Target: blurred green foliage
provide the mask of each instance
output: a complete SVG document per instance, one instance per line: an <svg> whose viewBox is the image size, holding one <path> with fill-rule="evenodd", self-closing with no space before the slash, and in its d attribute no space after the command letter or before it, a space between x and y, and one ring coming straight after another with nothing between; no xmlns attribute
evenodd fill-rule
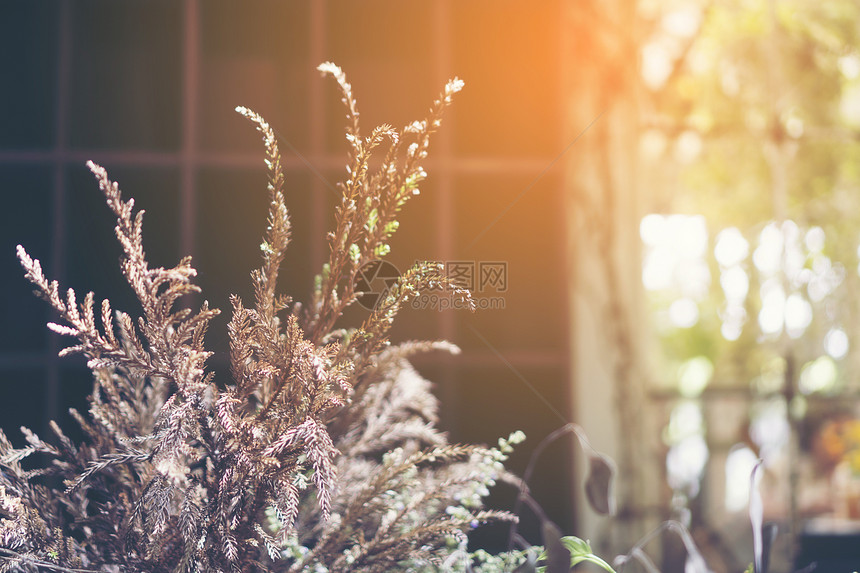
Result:
<svg viewBox="0 0 860 573"><path fill-rule="evenodd" d="M643 102L643 154L659 159L645 168L657 183L647 190L655 211L706 215L709 238L707 261L710 273L709 294L698 299L699 317L692 327L658 327L667 359L666 377L671 378L684 360L704 355L716 365L714 379L731 385L753 383L773 356L792 355L800 368L825 353L824 338L833 327L851 333L860 331L860 311L853 295L858 286L857 264L860 239L860 32L860 3L837 0L727 0L707 2L640 3L651 26L643 47L643 74L649 87ZM820 301L809 293L809 283L783 272L778 278L786 297L795 292L812 307L812 323L798 336L763 331L757 317L762 309L763 284L771 277L757 269L752 259L762 230L769 222L787 219L796 223L806 270L828 264L843 277L839 286ZM728 340L721 334L727 298L720 285L721 269L712 256L717 234L727 227L738 227L749 243L749 255L740 264L749 280L743 329L736 340ZM649 300L655 313L664 312L678 296L677 290L651 291ZM804 232L817 226L823 229L826 238L820 253L810 252L803 243ZM666 70L661 81L647 81L649 67L660 69L661 63ZM856 360L854 342L841 364Z"/></svg>

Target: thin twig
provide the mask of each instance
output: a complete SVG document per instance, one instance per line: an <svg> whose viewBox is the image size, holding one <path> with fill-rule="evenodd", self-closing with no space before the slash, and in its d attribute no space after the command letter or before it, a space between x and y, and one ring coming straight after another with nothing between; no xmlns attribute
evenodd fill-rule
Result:
<svg viewBox="0 0 860 573"><path fill-rule="evenodd" d="M56 571L60 571L70 573L104 573L99 570L73 568L69 568L47 562L41 561L5 548L0 548L0 552L5 555L0 555L0 559L7 559L11 560L18 559L27 563L35 565L39 567L50 569Z"/></svg>

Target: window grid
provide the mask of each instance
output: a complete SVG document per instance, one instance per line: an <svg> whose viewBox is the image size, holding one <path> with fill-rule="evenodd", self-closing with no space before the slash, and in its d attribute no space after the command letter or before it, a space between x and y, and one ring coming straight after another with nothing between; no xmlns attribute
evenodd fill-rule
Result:
<svg viewBox="0 0 860 573"><path fill-rule="evenodd" d="M181 182L181 252L194 254L196 187L198 169L208 167L260 169L259 153L200 151L197 136L198 108L201 59L200 48L200 0L184 0L182 35L182 125L180 149L176 152L141 150L70 149L68 145L68 114L72 48L74 42L72 24L72 0L61 0L55 125L56 141L50 150L0 149L0 165L51 165L53 172L52 276L64 277L67 184L64 171L70 166L78 166L91 159L113 166L148 167L179 167ZM553 159L548 157L461 157L453 155L450 128L437 134L432 156L425 162L436 186L437 204L434 215L438 230L436 238L437 248L444 258L453 256L453 175L458 174L496 174L525 175L538 173ZM57 417L60 360L56 356L62 341L52 333L46 353L0 353L0 368L44 368L48 395L45 414L50 419ZM343 158L325 151L324 135L325 117L323 82L310 81L310 153L307 159L318 169L342 169ZM448 79L446 72L451 66L450 29L451 9L449 0L434 3L433 13L436 38L434 48L434 83L441 85ZM326 42L327 1L310 2L310 56L312 61L323 61ZM548 365L566 368L567 358L563 352L552 350L517 350L506 353L506 358L515 366ZM313 178L313 226L320 236L325 232L324 185ZM497 363L499 359L489 352L471 352L457 358L458 366L489 366ZM444 339L454 339L456 332L456 317L449 313L437 313L438 330ZM286 171L304 171L306 167L302 160L291 154L284 154L283 165ZM319 267L325 255L323 242L315 241L312 246L312 259ZM446 373L455 366L446 360Z"/></svg>

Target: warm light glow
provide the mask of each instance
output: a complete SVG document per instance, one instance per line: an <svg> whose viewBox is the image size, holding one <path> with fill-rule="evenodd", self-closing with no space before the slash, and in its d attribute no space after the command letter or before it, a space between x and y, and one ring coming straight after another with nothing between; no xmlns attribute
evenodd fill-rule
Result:
<svg viewBox="0 0 860 573"><path fill-rule="evenodd" d="M693 6L685 6L668 12L662 17L661 22L662 28L668 33L680 37L691 37L698 31L701 21L701 11Z"/></svg>
<svg viewBox="0 0 860 573"><path fill-rule="evenodd" d="M674 301L670 306L669 311L669 318L673 325L679 328L689 328L693 326L698 322L699 316L699 312L697 304L692 300L688 298L682 298Z"/></svg>
<svg viewBox="0 0 860 573"><path fill-rule="evenodd" d="M822 301L826 297L834 292L844 280L844 269L840 263L833 264L831 260L827 257L822 255L817 255L813 261L812 270L813 275L809 278L807 289L810 299L814 302Z"/></svg>
<svg viewBox="0 0 860 573"><path fill-rule="evenodd" d="M714 250L715 257L720 265L727 267L738 264L744 260L749 255L749 243L743 236L739 229L735 227L730 227L721 231L717 236L717 241Z"/></svg>
<svg viewBox="0 0 860 573"><path fill-rule="evenodd" d="M650 247L656 247L664 243L667 238L667 228L664 224L664 216L657 214L648 214L643 217L640 223L640 236L645 244ZM860 247L857 252L860 253Z"/></svg>
<svg viewBox="0 0 860 573"><path fill-rule="evenodd" d="M763 333L768 334L777 334L782 330L785 317L786 296L782 286L778 281L771 279L764 283L761 288L761 309L759 313L759 325Z"/></svg>
<svg viewBox="0 0 860 573"><path fill-rule="evenodd" d="M825 336L823 343L825 351L833 358L837 360L843 358L847 353L849 349L849 342L847 334L840 328L832 328Z"/></svg>
<svg viewBox="0 0 860 573"><path fill-rule="evenodd" d="M672 59L664 45L653 42L644 46L641 53L642 69L642 75L646 84L653 89L661 87L668 77L672 70Z"/></svg>
<svg viewBox="0 0 860 573"><path fill-rule="evenodd" d="M701 433L703 422L701 407L693 401L684 401L674 408L671 414L669 424L666 429L665 439L668 444L676 444L689 437Z"/></svg>
<svg viewBox="0 0 860 573"><path fill-rule="evenodd" d="M646 289L653 291L668 289L672 286L672 273L674 265L674 261L670 253L664 250L655 250L646 256L643 266L643 283Z"/></svg>
<svg viewBox="0 0 860 573"><path fill-rule="evenodd" d="M740 266L733 266L722 270L720 277L720 282L727 300L731 304L738 304L742 303L748 294L749 286L749 278L746 272Z"/></svg>
<svg viewBox="0 0 860 573"><path fill-rule="evenodd" d="M671 448L666 457L666 465L669 485L675 489L689 488L692 495L698 494L699 480L709 457L709 451L703 435L695 435L687 438Z"/></svg>
<svg viewBox="0 0 860 573"><path fill-rule="evenodd" d="M698 356L685 362L680 366L678 374L678 387L681 394L686 397L691 398L699 396L707 386L710 381L714 371L714 367L710 360L704 356Z"/></svg>
<svg viewBox="0 0 860 573"><path fill-rule="evenodd" d="M704 216L648 214L640 221L640 235L647 248L643 265L642 278L645 289L654 291L674 289L679 292L682 296L697 301L706 296L710 282L710 272L704 257L707 250L708 236ZM682 324L692 325L689 303L683 303L674 312Z"/></svg>
<svg viewBox="0 0 860 573"><path fill-rule="evenodd" d="M810 394L816 392L826 392L835 388L837 382L838 374L836 365L832 358L828 356L823 356L805 365L801 371L799 382L799 389L804 394Z"/></svg>
<svg viewBox="0 0 860 573"><path fill-rule="evenodd" d="M850 80L857 79L860 75L860 57L856 54L849 54L838 58L838 67L845 78Z"/></svg>
<svg viewBox="0 0 860 573"><path fill-rule="evenodd" d="M792 293L786 301L785 310L785 325L788 335L792 338L797 339L804 333L807 327L811 324L813 316L813 311L811 306L808 301L797 293Z"/></svg>
<svg viewBox="0 0 860 573"><path fill-rule="evenodd" d="M810 253L821 253L824 247L825 241L825 232L821 227L813 226L806 232L805 241L806 246Z"/></svg>
<svg viewBox="0 0 860 573"><path fill-rule="evenodd" d="M780 450L788 444L791 430L787 418L787 408L784 400L772 400L759 406L751 418L750 435L753 440L759 447L760 455L766 462L774 458Z"/></svg>
<svg viewBox="0 0 860 573"><path fill-rule="evenodd" d="M753 253L753 261L757 269L764 274L775 274L781 269L781 258L783 247L783 235L775 223L769 223L761 232L759 236L759 245Z"/></svg>
<svg viewBox="0 0 860 573"><path fill-rule="evenodd" d="M725 95L732 97L736 96L740 93L741 85L737 70L734 66L728 63L723 63L720 67L720 77L721 87Z"/></svg>
<svg viewBox="0 0 860 573"><path fill-rule="evenodd" d="M784 120L785 129L789 136L796 139L802 137L804 130L804 123L802 119L796 115L790 115Z"/></svg>
<svg viewBox="0 0 860 573"><path fill-rule="evenodd" d="M696 159L701 152L703 144L701 138L697 132L688 130L682 133L677 139L675 143L674 156L680 163L690 163Z"/></svg>
<svg viewBox="0 0 860 573"><path fill-rule="evenodd" d="M640 151L643 157L651 159L657 159L664 153L668 145L666 135L662 132L655 129L645 130L640 137L639 143ZM656 215L649 215L653 217Z"/></svg>
<svg viewBox="0 0 860 573"><path fill-rule="evenodd" d="M840 114L845 123L853 127L860 126L860 86L851 86L846 88L842 95L840 106Z"/></svg>
<svg viewBox="0 0 860 573"><path fill-rule="evenodd" d="M755 453L748 446L741 446L731 450L726 459L725 472L726 477L725 490L725 507L727 511L733 512L746 510L749 502L750 484L750 477L758 459Z"/></svg>
<svg viewBox="0 0 860 573"><path fill-rule="evenodd" d="M728 305L721 314L722 321L721 330L721 334L723 338L729 341L733 341L738 339L742 333L744 323L746 322L747 314L745 309L740 305Z"/></svg>

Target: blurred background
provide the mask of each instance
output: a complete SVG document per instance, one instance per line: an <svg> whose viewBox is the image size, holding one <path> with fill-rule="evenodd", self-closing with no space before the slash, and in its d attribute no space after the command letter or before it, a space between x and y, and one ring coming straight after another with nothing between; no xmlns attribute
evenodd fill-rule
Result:
<svg viewBox="0 0 860 573"><path fill-rule="evenodd" d="M449 77L466 81L432 144L423 192L404 210L389 260L402 271L418 259L444 262L474 287L478 312L416 308L400 314L392 339L448 339L464 350L458 357L435 355L415 359L442 399L441 424L454 441L491 443L519 428L529 436L509 464L520 474L540 440L570 421L582 424L593 445L618 463L618 516L597 517L580 493L586 464L579 446L567 435L543 452L531 483L536 498L565 533L590 538L600 554L623 553L666 518L688 525L714 571L741 571L751 561L752 539L747 513L751 470L759 458L766 517L780 525L775 570L802 562L816 535L849 540L860 512L860 397L857 288L860 281L860 5L846 0L593 0L572 1L216 0L1 0L0 5L0 393L0 427L20 445L20 424L44 433L48 418L72 428L68 407L84 408L91 381L82 361L55 358L65 342L44 329L50 313L31 293L13 253L20 242L62 286L95 293L134 315L136 305L118 269L113 223L84 161L100 162L145 211L145 244L152 264L168 266L190 253L209 303L226 310L231 292L248 298L267 206L262 144L252 125L232 110L242 104L262 114L276 130L283 155L294 230L282 290L305 301L325 256L337 197L332 187L345 176L344 114L336 85L315 70L325 60L340 64L352 84L365 130L384 122L401 126L423 117ZM645 547L667 571L683 567L683 547L667 534ZM210 327L211 366L226 381L226 313ZM501 548L507 529L489 527L476 531L474 543ZM515 493L498 487L491 503L509 509ZM532 542L541 542L533 518L526 513L524 527ZM359 308L344 323L362 319Z"/></svg>

